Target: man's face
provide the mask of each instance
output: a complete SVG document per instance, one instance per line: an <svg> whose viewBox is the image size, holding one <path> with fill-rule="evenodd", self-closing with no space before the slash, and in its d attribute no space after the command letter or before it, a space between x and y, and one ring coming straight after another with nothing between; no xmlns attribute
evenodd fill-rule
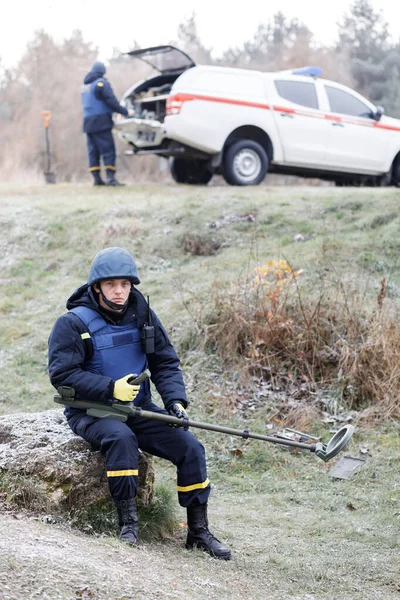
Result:
<svg viewBox="0 0 400 600"><path fill-rule="evenodd" d="M103 294L107 300L120 305L121 305L121 311L129 297L131 289L131 281L126 279L111 279L107 280L104 280L94 286L96 291L100 293L100 287ZM105 304L101 295L99 295L99 303L101 307L107 310L114 310L118 313L118 309L112 309Z"/></svg>

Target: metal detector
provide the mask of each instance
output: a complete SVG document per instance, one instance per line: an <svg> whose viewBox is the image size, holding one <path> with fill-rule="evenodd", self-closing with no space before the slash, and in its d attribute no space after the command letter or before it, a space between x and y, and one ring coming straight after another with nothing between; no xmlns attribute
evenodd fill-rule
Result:
<svg viewBox="0 0 400 600"><path fill-rule="evenodd" d="M57 389L54 399L56 403L78 408L85 409L88 415L100 418L110 417L125 422L130 418L146 418L161 421L171 425L181 426L185 429L191 427L203 429L241 437L245 439L255 439L281 445L304 449L314 453L325 462L333 458L347 445L355 430L354 426L347 424L337 431L327 444L320 442L309 444L295 441L276 436L269 436L250 432L246 429L242 430L193 420L188 418L178 418L165 414L148 411L136 406L130 402L121 402L117 401L109 405L75 398L75 390L70 387L62 386ZM145 370L138 376L129 380L129 384L139 384L150 377L150 370Z"/></svg>

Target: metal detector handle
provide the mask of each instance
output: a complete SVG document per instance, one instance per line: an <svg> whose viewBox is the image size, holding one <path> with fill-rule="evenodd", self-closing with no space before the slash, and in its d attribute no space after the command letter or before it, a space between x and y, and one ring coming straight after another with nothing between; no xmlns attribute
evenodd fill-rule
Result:
<svg viewBox="0 0 400 600"><path fill-rule="evenodd" d="M67 386L59 386L57 389L58 394L54 397L58 396L62 399L66 400L65 404L69 403L66 401L70 400L74 400L75 398L75 389L71 387Z"/></svg>
<svg viewBox="0 0 400 600"><path fill-rule="evenodd" d="M127 383L131 385L137 385L148 379L150 379L151 374L149 369L146 369L138 375L136 375L127 380Z"/></svg>
<svg viewBox="0 0 400 600"><path fill-rule="evenodd" d="M140 375L135 375L127 380L128 385L140 385L144 381L150 378L151 374L149 369L146 369L139 374ZM112 406L118 405L116 406L134 407L133 401L128 402L119 400L113 400ZM92 414L95 416L103 416L98 414L94 414L93 409L90 413L88 410L88 414Z"/></svg>

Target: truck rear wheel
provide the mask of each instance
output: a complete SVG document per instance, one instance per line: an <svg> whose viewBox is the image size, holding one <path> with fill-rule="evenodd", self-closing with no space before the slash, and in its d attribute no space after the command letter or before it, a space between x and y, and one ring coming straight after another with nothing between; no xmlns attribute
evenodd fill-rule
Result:
<svg viewBox="0 0 400 600"><path fill-rule="evenodd" d="M172 177L177 183L199 185L201 184L206 185L211 180L213 173L207 161L199 160L189 160L176 157L172 158L170 168Z"/></svg>
<svg viewBox="0 0 400 600"><path fill-rule="evenodd" d="M226 182L232 185L257 185L263 181L268 171L269 162L267 154L263 147L258 143L252 140L241 139L235 142L227 148L223 161L223 175Z"/></svg>

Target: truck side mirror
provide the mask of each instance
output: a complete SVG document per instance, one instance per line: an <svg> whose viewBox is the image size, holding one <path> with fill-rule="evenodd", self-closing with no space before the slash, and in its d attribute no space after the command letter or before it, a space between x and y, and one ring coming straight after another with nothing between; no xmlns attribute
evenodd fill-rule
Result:
<svg viewBox="0 0 400 600"><path fill-rule="evenodd" d="M378 123L385 112L383 107L381 106L377 106L375 111L373 115L373 117Z"/></svg>

